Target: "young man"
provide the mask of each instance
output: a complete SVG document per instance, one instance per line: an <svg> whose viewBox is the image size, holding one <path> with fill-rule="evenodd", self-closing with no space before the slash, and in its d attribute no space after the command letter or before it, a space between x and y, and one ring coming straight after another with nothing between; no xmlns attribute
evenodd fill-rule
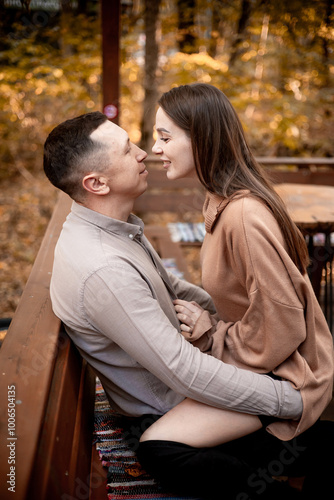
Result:
<svg viewBox="0 0 334 500"><path fill-rule="evenodd" d="M44 151L44 170L51 183L66 193L74 200L56 247L50 291L54 312L63 322L68 333L83 356L94 369L101 381L112 407L125 417L138 417L139 435L149 423L188 397L218 408L225 408L241 412L287 418L299 418L302 408L300 394L288 383L234 367L202 353L183 338L172 300L178 298L199 303L204 308L213 310L211 299L202 289L177 278L166 272L158 256L143 234L143 222L131 213L135 199L146 190L148 173L143 162L148 155L130 141L127 133L97 111L64 122L52 131L46 141ZM209 477L213 457L220 464L221 474L218 479L230 492L234 488L238 474L243 473L245 482L250 471L237 459L212 447L205 456L202 449L194 449L192 461L186 466L195 469L198 464L204 473L198 480L197 493L202 495L215 480ZM180 449L177 470L186 461L184 449ZM193 479L188 476L183 480L189 490ZM217 486L213 486L209 493L212 499ZM268 482L268 493L273 487Z"/></svg>

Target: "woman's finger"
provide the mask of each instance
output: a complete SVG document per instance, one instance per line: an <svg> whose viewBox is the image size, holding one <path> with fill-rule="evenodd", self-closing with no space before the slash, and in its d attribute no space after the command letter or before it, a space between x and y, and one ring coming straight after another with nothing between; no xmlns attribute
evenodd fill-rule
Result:
<svg viewBox="0 0 334 500"><path fill-rule="evenodd" d="M190 333L192 332L192 328L184 324L181 324L180 327L181 331L188 332L186 333Z"/></svg>
<svg viewBox="0 0 334 500"><path fill-rule="evenodd" d="M201 306L200 306L195 302L194 301L190 302L180 299L173 300L174 306L182 306L188 309L193 312L198 312L198 310L202 310Z"/></svg>
<svg viewBox="0 0 334 500"><path fill-rule="evenodd" d="M184 314L178 313L177 316L180 322L183 323L188 326L193 327L195 323L193 318L188 316Z"/></svg>
<svg viewBox="0 0 334 500"><path fill-rule="evenodd" d="M193 315L197 317L198 317L201 315L202 309L199 308L190 304L191 303L187 303L187 305L177 305L179 304L174 305L176 312L178 312L190 315L192 316Z"/></svg>

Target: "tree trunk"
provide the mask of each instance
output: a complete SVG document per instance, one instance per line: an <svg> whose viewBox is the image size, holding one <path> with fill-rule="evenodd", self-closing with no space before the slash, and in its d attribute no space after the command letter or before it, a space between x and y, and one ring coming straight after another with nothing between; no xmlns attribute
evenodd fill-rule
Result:
<svg viewBox="0 0 334 500"><path fill-rule="evenodd" d="M213 58L215 58L217 50L217 43L219 36L220 13L217 0L214 0L212 6L211 30L210 42L209 43L208 54Z"/></svg>
<svg viewBox="0 0 334 500"><path fill-rule="evenodd" d="M196 0L177 0L178 20L178 43L179 51L185 53L197 53L197 38L194 32L195 20L195 14Z"/></svg>
<svg viewBox="0 0 334 500"><path fill-rule="evenodd" d="M229 62L229 66L232 67L237 59L240 51L240 46L245 37L245 34L251 13L251 0L242 0L240 17L239 18L236 34L234 41L231 47L231 50Z"/></svg>
<svg viewBox="0 0 334 500"><path fill-rule="evenodd" d="M144 15L146 40L145 51L145 63L144 86L145 95L143 105L143 113L141 121L141 136L140 147L150 153L153 143L153 127L155 119L155 109L158 97L157 82L157 70L159 49L156 37L159 14L159 8L162 0L156 0L152 2L149 0L145 0L145 11Z"/></svg>
<svg viewBox="0 0 334 500"><path fill-rule="evenodd" d="M332 0L327 0L326 5L326 9L324 22L325 26L325 32L322 38L322 50L323 70L324 74L323 79L323 87L330 87L330 82L329 59L329 55L330 51L329 46L329 35L331 27L331 19L334 1Z"/></svg>
<svg viewBox="0 0 334 500"><path fill-rule="evenodd" d="M73 12L71 6L67 0L61 0L61 8L60 27L60 31L61 35L59 41L59 45L61 49L62 55L65 58L73 56L74 54L73 46L67 43L66 38L67 40L67 34L71 32L71 23L73 16Z"/></svg>
<svg viewBox="0 0 334 500"><path fill-rule="evenodd" d="M79 0L78 3L77 10L77 14L86 14L87 12L87 0Z"/></svg>

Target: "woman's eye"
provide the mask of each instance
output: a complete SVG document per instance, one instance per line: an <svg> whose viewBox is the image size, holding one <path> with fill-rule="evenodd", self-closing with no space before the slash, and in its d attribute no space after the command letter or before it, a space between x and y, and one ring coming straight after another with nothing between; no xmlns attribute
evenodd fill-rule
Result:
<svg viewBox="0 0 334 500"><path fill-rule="evenodd" d="M169 138L160 138L160 140L164 142L168 142Z"/></svg>

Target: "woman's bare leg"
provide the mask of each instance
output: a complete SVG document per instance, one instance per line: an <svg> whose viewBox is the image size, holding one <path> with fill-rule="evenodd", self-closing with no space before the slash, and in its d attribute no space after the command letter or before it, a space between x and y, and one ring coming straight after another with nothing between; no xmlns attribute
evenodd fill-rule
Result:
<svg viewBox="0 0 334 500"><path fill-rule="evenodd" d="M168 412L145 431L140 440L141 441L156 440L164 440L180 442L195 447L207 447L216 446L241 437L256 431L263 426L257 416L226 410L218 409L198 402L190 399L186 399Z"/></svg>

